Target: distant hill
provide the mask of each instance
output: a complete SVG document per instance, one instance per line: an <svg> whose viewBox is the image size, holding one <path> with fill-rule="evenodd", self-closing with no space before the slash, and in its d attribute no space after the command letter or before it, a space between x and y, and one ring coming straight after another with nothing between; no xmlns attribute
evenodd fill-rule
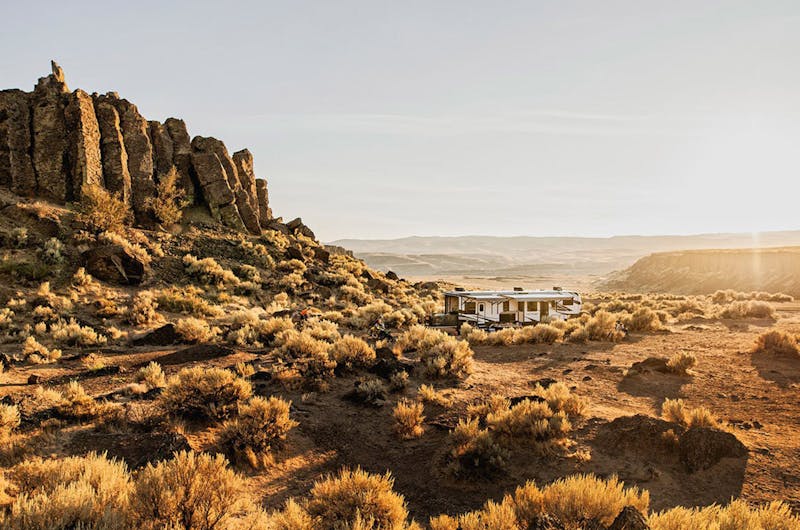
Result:
<svg viewBox="0 0 800 530"><path fill-rule="evenodd" d="M640 292L669 292L685 294L708 294L720 289L734 289L740 291L754 291L781 292L800 297L800 247L782 247L778 248L698 250L688 251L656 253L643 258L626 270L613 275L603 285L604 289Z"/></svg>
<svg viewBox="0 0 800 530"><path fill-rule="evenodd" d="M571 237L501 237L479 236L439 237L412 237L383 240L342 239L331 243L352 250L356 256L365 260L370 266L383 271L392 270L400 275L415 276L484 275L534 275L547 274L604 275L630 267L636 260L656 252L715 248L720 249L791 246L800 245L800 231L783 231L757 234L707 234L683 236L618 236L606 238Z"/></svg>

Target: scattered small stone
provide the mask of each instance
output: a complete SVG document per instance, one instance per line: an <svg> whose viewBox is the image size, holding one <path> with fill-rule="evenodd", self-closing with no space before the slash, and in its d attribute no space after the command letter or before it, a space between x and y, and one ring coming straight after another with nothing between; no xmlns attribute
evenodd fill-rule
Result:
<svg viewBox="0 0 800 530"><path fill-rule="evenodd" d="M34 385L38 384L42 381L42 377L40 375L36 374L31 374L28 378L27 383L30 385Z"/></svg>
<svg viewBox="0 0 800 530"><path fill-rule="evenodd" d="M587 375L588 376L584 376L582 380L585 382L593 380L592 379L592 377Z"/></svg>

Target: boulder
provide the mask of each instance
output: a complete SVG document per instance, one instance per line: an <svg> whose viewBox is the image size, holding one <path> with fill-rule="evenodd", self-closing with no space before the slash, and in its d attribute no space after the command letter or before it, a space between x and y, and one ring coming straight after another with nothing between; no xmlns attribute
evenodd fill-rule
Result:
<svg viewBox="0 0 800 530"><path fill-rule="evenodd" d="M390 270L386 273L386 277L391 280L396 281L400 280L399 279L399 276L394 272Z"/></svg>
<svg viewBox="0 0 800 530"><path fill-rule="evenodd" d="M280 232L285 235L289 235L290 231L286 225L279 221L272 219L266 223L266 229Z"/></svg>
<svg viewBox="0 0 800 530"><path fill-rule="evenodd" d="M724 458L745 458L748 453L747 448L731 433L707 427L693 427L686 431L680 438L678 448L681 462L688 472L692 473L710 468Z"/></svg>
<svg viewBox="0 0 800 530"><path fill-rule="evenodd" d="M372 278L367 281L368 288L384 293L388 293L390 289L390 285L386 282L378 278Z"/></svg>
<svg viewBox="0 0 800 530"><path fill-rule="evenodd" d="M39 79L32 96L33 163L36 174L38 195L62 202L68 198L68 189L71 195L71 186L67 179L68 171L66 159L68 135L65 114L64 95L68 91L63 81L63 72L58 76L57 67L54 63L53 74Z"/></svg>
<svg viewBox="0 0 800 530"><path fill-rule="evenodd" d="M192 156L191 141L184 121L176 118L169 118L163 122L172 142L173 157L172 161L177 170L179 177L179 184L184 189L186 199L190 205L196 203L199 193L198 187L192 177Z"/></svg>
<svg viewBox="0 0 800 530"><path fill-rule="evenodd" d="M625 506L608 528L608 530L648 530L650 529L643 515L633 506Z"/></svg>
<svg viewBox="0 0 800 530"><path fill-rule="evenodd" d="M290 246L285 250L285 255L287 259L296 259L302 261L305 259L302 251L298 247Z"/></svg>
<svg viewBox="0 0 800 530"><path fill-rule="evenodd" d="M129 284L133 285L141 283L146 270L146 264L122 245L109 244L92 248L86 251L82 255L87 272L97 279L111 283L122 285Z"/></svg>
<svg viewBox="0 0 800 530"><path fill-rule="evenodd" d="M154 178L157 183L175 167L173 162L174 156L173 144L172 139L166 127L161 123L157 121L148 121L149 134L152 145Z"/></svg>
<svg viewBox="0 0 800 530"><path fill-rule="evenodd" d="M101 156L105 186L111 192L117 194L127 204L131 204L131 178L128 166L128 159L122 134L119 115L111 100L106 96L100 96L94 95L93 100L100 134Z"/></svg>
<svg viewBox="0 0 800 530"><path fill-rule="evenodd" d="M68 191L68 197L74 200L80 198L83 185L88 184L104 186L103 168L101 154L100 132L92 98L85 92L78 89L69 96L65 111L66 126L69 132L68 147L68 162L72 184L72 189Z"/></svg>
<svg viewBox="0 0 800 530"><path fill-rule="evenodd" d="M267 228L268 224L272 217L272 214L269 205L267 183L265 179L256 179L255 183L256 189L259 214L259 220L263 228Z"/></svg>
<svg viewBox="0 0 800 530"><path fill-rule="evenodd" d="M546 515L535 516L533 520L529 522L526 530L565 530L565 525L558 519L552 516L544 514Z"/></svg>
<svg viewBox="0 0 800 530"><path fill-rule="evenodd" d="M179 342L181 337L177 334L174 323L167 323L139 337L135 338L131 343L135 346L140 346L144 345L155 346L162 346L171 345Z"/></svg>
<svg viewBox="0 0 800 530"><path fill-rule="evenodd" d="M330 253L322 247L313 247L314 257L318 260L324 263L329 263L330 257Z"/></svg>
<svg viewBox="0 0 800 530"><path fill-rule="evenodd" d="M0 154L0 180L10 185L13 192L25 196L33 196L36 192L37 182L31 155L32 149L31 142L32 136L30 125L31 120L30 101L30 95L20 90L5 90L0 93L0 127L5 138L4 146L4 154Z"/></svg>
<svg viewBox="0 0 800 530"><path fill-rule="evenodd" d="M128 165L131 181L131 203L137 222L141 224L150 224L152 220L146 203L148 198L155 196L155 183L153 179L153 150L148 134L148 124L135 105L127 100L112 97L111 101L119 114L120 126L127 156Z"/></svg>
<svg viewBox="0 0 800 530"><path fill-rule="evenodd" d="M286 223L287 228L292 232L297 234L301 234L315 241L315 235L312 230L303 223L301 218L298 217Z"/></svg>
<svg viewBox="0 0 800 530"><path fill-rule="evenodd" d="M664 357L647 357L645 360L633 363L628 373L631 375L638 374L642 374L655 372L662 373L667 373L670 371L667 365L668 359Z"/></svg>

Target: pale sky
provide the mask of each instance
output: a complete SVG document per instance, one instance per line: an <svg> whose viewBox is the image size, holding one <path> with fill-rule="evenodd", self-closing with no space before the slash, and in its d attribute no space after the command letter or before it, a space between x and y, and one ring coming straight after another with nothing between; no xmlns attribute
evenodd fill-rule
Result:
<svg viewBox="0 0 800 530"><path fill-rule="evenodd" d="M273 210L288 219L301 215L321 239L400 237L410 235L562 235L669 234L800 229L800 3L796 0L471 1L467 0L216 2L111 1L7 2L0 12L0 88L31 88L55 58L65 70L69 87L101 92L115 90L138 105L147 119L185 118L191 135L211 135L223 140L231 151L247 147L254 153L257 175L268 178Z"/></svg>

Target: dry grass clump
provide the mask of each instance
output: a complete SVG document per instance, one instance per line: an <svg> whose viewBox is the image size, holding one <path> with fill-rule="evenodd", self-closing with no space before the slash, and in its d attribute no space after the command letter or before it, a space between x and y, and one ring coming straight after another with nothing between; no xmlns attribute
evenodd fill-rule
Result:
<svg viewBox="0 0 800 530"><path fill-rule="evenodd" d="M445 407L449 407L452 403L452 401L441 393L436 390L433 386L422 384L417 391L417 398L424 403L430 403Z"/></svg>
<svg viewBox="0 0 800 530"><path fill-rule="evenodd" d="M666 399L662 405L662 417L668 421L678 423L688 428L697 427L702 427L719 428L719 421L709 409L705 407L692 408L687 406L682 399Z"/></svg>
<svg viewBox="0 0 800 530"><path fill-rule="evenodd" d="M356 329L367 329L375 323L378 319L388 315L392 312L391 306L382 300L376 301L360 305L348 319L348 325ZM387 318L384 318L385 323L390 327L400 327L396 320L392 322L386 322Z"/></svg>
<svg viewBox="0 0 800 530"><path fill-rule="evenodd" d="M388 473L384 475L372 475L358 468L354 470L342 470L338 475L329 477L315 483L306 504L306 510L315 523L313 528L326 529L343 529L348 528L366 530L404 530L408 528L407 523L408 512L403 497L393 491L393 478Z"/></svg>
<svg viewBox="0 0 800 530"><path fill-rule="evenodd" d="M3 525L10 530L34 530L49 529L64 530L81 528L92 529L128 528L128 496L132 487L129 473L125 464L94 453L82 457L71 457L58 460L47 460L35 459L26 461L14 467L11 473L15 486L19 489L19 494L11 506Z"/></svg>
<svg viewBox="0 0 800 530"><path fill-rule="evenodd" d="M209 325L207 321L203 319L192 317L186 317L175 322L175 332L182 337L185 342L194 343L212 342L218 337L220 330L218 327Z"/></svg>
<svg viewBox="0 0 800 530"><path fill-rule="evenodd" d="M150 291L140 291L132 296L131 302L125 317L127 322L134 325L141 325L150 324L162 320L158 312L157 313L158 304L152 292Z"/></svg>
<svg viewBox="0 0 800 530"><path fill-rule="evenodd" d="M491 478L503 472L511 453L501 445L487 429L481 428L477 417L466 420L460 420L450 436L450 446L447 456L449 462L446 469L450 473L459 478Z"/></svg>
<svg viewBox="0 0 800 530"><path fill-rule="evenodd" d="M720 313L721 318L735 319L752 318L774 318L775 311L773 306L768 302L753 300L748 301L735 301L724 307Z"/></svg>
<svg viewBox="0 0 800 530"><path fill-rule="evenodd" d="M288 329L294 329L294 325L290 319L285 317L277 318L261 318L261 314L253 310L242 310L231 315L232 328L226 336L226 340L231 343L243 346L261 347L272 343L277 334Z"/></svg>
<svg viewBox="0 0 800 530"><path fill-rule="evenodd" d="M748 293L740 292L730 289L725 290L718 290L710 297L712 302L718 304L727 304L734 301L755 300L774 302L790 302L794 300L793 296L782 293L776 293L758 292L754 291Z"/></svg>
<svg viewBox="0 0 800 530"><path fill-rule="evenodd" d="M141 368L137 371L135 379L137 383L145 384L148 390L158 388L164 388L166 385L166 378L162 368L158 363L152 361L146 366Z"/></svg>
<svg viewBox="0 0 800 530"><path fill-rule="evenodd" d="M64 245L58 238L49 238L43 245L39 253L40 259L45 263L52 265L58 265L64 262L64 257L63 253L64 249Z"/></svg>
<svg viewBox="0 0 800 530"><path fill-rule="evenodd" d="M774 502L753 508L740 498L732 501L726 506L713 505L701 508L690 508L678 507L650 515L647 522L652 530L694 530L699 529L718 530L800 530L800 517L794 514L789 506L781 502Z"/></svg>
<svg viewBox="0 0 800 530"><path fill-rule="evenodd" d="M751 350L751 353L771 353L783 355L800 355L800 347L798 344L797 337L781 330L772 330L762 334L757 338L755 343Z"/></svg>
<svg viewBox="0 0 800 530"><path fill-rule="evenodd" d="M574 327L567 335L567 340L571 342L583 343L590 340L599 341L609 341L616 342L624 339L624 332L617 330L617 324L618 316L605 310L597 310L592 317L582 316L579 320L570 321Z"/></svg>
<svg viewBox="0 0 800 530"><path fill-rule="evenodd" d="M260 456L269 452L271 448L283 441L290 430L300 424L290 418L290 409L291 403L277 397L264 398L260 397L255 397L240 407L238 415L233 419L224 423L219 435L220 443L231 457L238 460L245 459L254 467L258 467Z"/></svg>
<svg viewBox="0 0 800 530"><path fill-rule="evenodd" d="M153 197L148 197L145 202L145 206L151 210L155 218L163 225L170 225L178 223L182 217L182 210L187 204L185 197L185 190L177 185L179 176L174 166L166 175L163 175L156 186L156 195Z"/></svg>
<svg viewBox="0 0 800 530"><path fill-rule="evenodd" d="M223 456L181 451L175 454L174 458L155 464L149 464L138 473L130 498L133 527L145 530L226 530L236 528L234 518L250 508L243 480L231 469Z"/></svg>
<svg viewBox="0 0 800 530"><path fill-rule="evenodd" d="M58 393L56 408L60 416L67 419L79 420L83 420L107 417L113 413L119 411L119 406L109 403L99 402L86 392L83 386L76 381L71 381L62 392Z"/></svg>
<svg viewBox="0 0 800 530"><path fill-rule="evenodd" d="M468 342L459 340L438 330L433 330L420 325L416 325L400 335L395 345L395 352L399 354L404 352L415 351L424 370L425 375L432 378L452 377L464 379L473 371L473 354Z"/></svg>
<svg viewBox="0 0 800 530"><path fill-rule="evenodd" d="M120 233L124 231L126 225L130 223L132 219L130 208L125 202L120 199L118 194L113 195L100 185L92 184L84 184L81 191L81 198L78 204L78 212L76 216L76 220L86 226L88 230L96 234L107 231Z"/></svg>
<svg viewBox="0 0 800 530"><path fill-rule="evenodd" d="M648 307L639 307L628 317L622 321L629 331L636 332L641 332L658 331L664 328L658 314L652 309Z"/></svg>
<svg viewBox="0 0 800 530"><path fill-rule="evenodd" d="M123 234L111 231L107 231L100 234L96 239L100 242L119 245L128 252L144 263L149 264L153 259L146 248L137 243L132 242L127 238ZM129 232L128 235L135 237L136 232Z"/></svg>
<svg viewBox="0 0 800 530"><path fill-rule="evenodd" d="M55 362L62 357L62 351L58 349L49 349L37 341L33 336L30 336L25 339L23 346L22 353L27 361L34 364L42 364Z"/></svg>
<svg viewBox="0 0 800 530"><path fill-rule="evenodd" d="M218 316L222 313L219 308L211 304L200 296L204 291L194 286L187 286L182 288L172 287L159 291L156 296L156 300L158 304L163 310L176 313L190 314L196 316Z"/></svg>
<svg viewBox="0 0 800 530"><path fill-rule="evenodd" d="M389 381L389 387L391 391L398 392L402 392L407 388L409 380L409 374L405 371L399 371L391 375Z"/></svg>
<svg viewBox="0 0 800 530"><path fill-rule="evenodd" d="M9 405L0 403L0 441L10 435L10 433L20 425L20 415L18 407L15 405Z"/></svg>
<svg viewBox="0 0 800 530"><path fill-rule="evenodd" d="M185 254L182 261L186 271L189 275L200 282L204 285L211 285L221 287L238 284L239 280L232 271L224 268L211 257L199 259L190 254Z"/></svg>
<svg viewBox="0 0 800 530"><path fill-rule="evenodd" d="M541 323L534 326L526 326L518 328L506 328L495 332L489 333L479 329L474 328L468 324L462 324L460 334L467 339L470 344L486 344L498 346L507 346L517 344L552 344L564 337L564 331L557 326L547 323Z"/></svg>
<svg viewBox="0 0 800 530"><path fill-rule="evenodd" d="M188 419L223 419L232 416L243 402L247 401L252 396L252 388L250 383L227 370L216 368L191 367L182 369L178 374L169 378L166 386L160 397L161 404L169 414Z"/></svg>
<svg viewBox="0 0 800 530"><path fill-rule="evenodd" d="M673 373L679 375L688 375L689 370L695 366L697 362L696 356L687 352L678 352L671 356L667 363L667 368Z"/></svg>
<svg viewBox="0 0 800 530"><path fill-rule="evenodd" d="M394 426L395 431L402 439L410 439L419 437L424 433L423 424L425 418L423 414L424 407L422 403L401 399L396 405L393 410Z"/></svg>
<svg viewBox="0 0 800 530"><path fill-rule="evenodd" d="M69 346L95 346L107 344L107 338L88 326L82 326L72 318L68 321L60 320L51 325L50 329L51 337L56 341Z"/></svg>
<svg viewBox="0 0 800 530"><path fill-rule="evenodd" d="M304 330L302 332L292 328L280 332L275 337L274 343L277 348L278 355L288 359L294 359L318 356L323 355L327 357L331 348L331 344L327 342L314 338L310 333Z"/></svg>
<svg viewBox="0 0 800 530"><path fill-rule="evenodd" d="M341 337L336 323L321 319L313 318L306 321L302 329L315 339L333 343Z"/></svg>
<svg viewBox="0 0 800 530"><path fill-rule="evenodd" d="M372 365L376 358L376 354L373 348L362 339L349 334L342 337L335 342L330 350L332 358L336 361L337 365L350 368L357 367L364 367Z"/></svg>

